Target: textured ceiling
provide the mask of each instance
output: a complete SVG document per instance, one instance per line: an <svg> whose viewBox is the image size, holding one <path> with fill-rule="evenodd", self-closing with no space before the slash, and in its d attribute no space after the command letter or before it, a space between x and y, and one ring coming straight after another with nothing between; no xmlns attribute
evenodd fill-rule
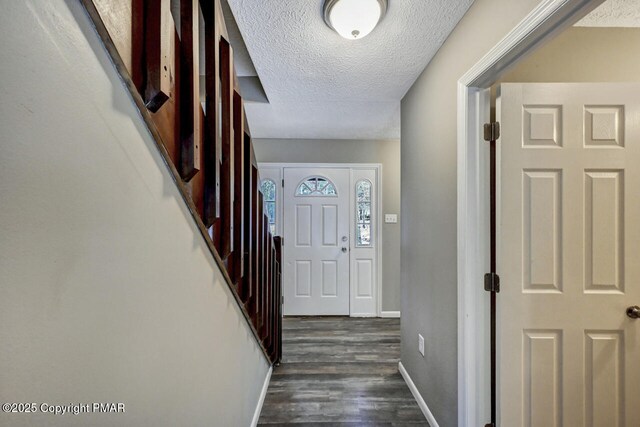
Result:
<svg viewBox="0 0 640 427"><path fill-rule="evenodd" d="M354 41L346 40L325 25L322 15L323 0L228 0L253 62L270 103L246 103L246 109L252 134L257 138L368 139L400 138L400 101L474 0L390 0L388 13L376 29L364 39Z"/></svg>
<svg viewBox="0 0 640 427"><path fill-rule="evenodd" d="M576 26L593 27L640 27L640 0L608 0L576 24Z"/></svg>

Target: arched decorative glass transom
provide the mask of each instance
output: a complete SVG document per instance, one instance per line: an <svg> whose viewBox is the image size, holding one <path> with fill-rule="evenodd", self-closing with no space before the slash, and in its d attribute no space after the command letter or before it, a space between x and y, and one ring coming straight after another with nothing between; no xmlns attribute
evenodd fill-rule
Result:
<svg viewBox="0 0 640 427"><path fill-rule="evenodd" d="M309 177L302 181L297 187L295 195L306 197L310 196L333 197L337 197L337 191L333 183L324 177L316 176L312 177Z"/></svg>
<svg viewBox="0 0 640 427"><path fill-rule="evenodd" d="M264 179L261 183L261 190L263 194L264 198L264 209L267 214L269 223L269 227L272 235L275 235L276 229L276 185L274 181L270 179Z"/></svg>
<svg viewBox="0 0 640 427"><path fill-rule="evenodd" d="M372 205L372 185L370 181L366 180L359 180L356 185L356 247L368 247L372 246L372 223L371 219Z"/></svg>

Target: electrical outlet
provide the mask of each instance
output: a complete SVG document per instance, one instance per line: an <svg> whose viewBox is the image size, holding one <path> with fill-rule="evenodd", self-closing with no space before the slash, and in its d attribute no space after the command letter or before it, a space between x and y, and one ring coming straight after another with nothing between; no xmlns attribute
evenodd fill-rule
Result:
<svg viewBox="0 0 640 427"><path fill-rule="evenodd" d="M385 223L397 223L398 221L397 214L385 214Z"/></svg>
<svg viewBox="0 0 640 427"><path fill-rule="evenodd" d="M418 334L418 350L420 354L424 357L424 337L420 334Z"/></svg>

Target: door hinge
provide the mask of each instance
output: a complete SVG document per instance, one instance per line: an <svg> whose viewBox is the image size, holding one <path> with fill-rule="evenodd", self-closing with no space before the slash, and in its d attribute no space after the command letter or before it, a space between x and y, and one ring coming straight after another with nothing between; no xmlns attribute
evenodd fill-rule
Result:
<svg viewBox="0 0 640 427"><path fill-rule="evenodd" d="M487 141L496 141L500 136L500 126L499 122L490 122L492 123L488 123L484 124L484 140Z"/></svg>
<svg viewBox="0 0 640 427"><path fill-rule="evenodd" d="M484 287L485 291L490 292L494 292L498 293L500 290L500 277L495 273L487 273L484 277Z"/></svg>
<svg viewBox="0 0 640 427"><path fill-rule="evenodd" d="M283 180L282 178L281 183L282 188L284 188L284 178Z"/></svg>

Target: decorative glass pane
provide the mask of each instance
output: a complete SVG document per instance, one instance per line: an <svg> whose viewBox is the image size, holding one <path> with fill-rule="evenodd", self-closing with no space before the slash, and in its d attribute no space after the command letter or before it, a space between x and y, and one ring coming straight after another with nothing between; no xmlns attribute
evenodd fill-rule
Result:
<svg viewBox="0 0 640 427"><path fill-rule="evenodd" d="M370 181L366 180L357 181L356 188L356 246L363 247L372 246L371 234L372 230L371 218L372 204L372 185Z"/></svg>
<svg viewBox="0 0 640 427"><path fill-rule="evenodd" d="M330 183L329 183L323 188L322 193L323 195L330 196L336 196L337 194L335 187Z"/></svg>
<svg viewBox="0 0 640 427"><path fill-rule="evenodd" d="M266 180L263 180L261 185L261 189L263 193L265 202L266 201L275 201L276 199L276 186L274 181L269 179L264 179Z"/></svg>
<svg viewBox="0 0 640 427"><path fill-rule="evenodd" d="M357 196L357 200L362 202L371 201L371 183L368 181L359 181L356 188Z"/></svg>
<svg viewBox="0 0 640 427"><path fill-rule="evenodd" d="M357 246L371 246L371 224L357 224L357 238L356 242Z"/></svg>
<svg viewBox="0 0 640 427"><path fill-rule="evenodd" d="M333 197L338 195L335 187L328 179L321 177L309 177L304 180L298 187L295 194L297 196L329 196Z"/></svg>
<svg viewBox="0 0 640 427"><path fill-rule="evenodd" d="M275 224L270 224L269 226L271 234L274 236L275 236Z"/></svg>
<svg viewBox="0 0 640 427"><path fill-rule="evenodd" d="M299 186L296 196L297 195L309 195L314 191L304 183Z"/></svg>
<svg viewBox="0 0 640 427"><path fill-rule="evenodd" d="M269 202L265 202L267 217L268 215L269 224L275 224L276 220L276 209L275 202L267 201Z"/></svg>
<svg viewBox="0 0 640 427"><path fill-rule="evenodd" d="M317 183L315 179L316 178L308 180L303 184L311 191L315 191Z"/></svg>
<svg viewBox="0 0 640 427"><path fill-rule="evenodd" d="M371 206L370 202L360 202L359 204L358 202L357 215L357 222L360 223L370 223L371 221Z"/></svg>

